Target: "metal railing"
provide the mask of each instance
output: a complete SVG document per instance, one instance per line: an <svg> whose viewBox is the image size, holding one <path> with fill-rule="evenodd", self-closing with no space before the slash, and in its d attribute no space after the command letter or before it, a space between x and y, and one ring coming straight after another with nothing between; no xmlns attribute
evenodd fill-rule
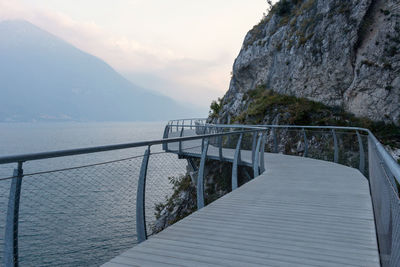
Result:
<svg viewBox="0 0 400 267"><path fill-rule="evenodd" d="M0 178L0 228L4 235L0 235L0 252L1 262L6 266L17 266L19 263L24 266L85 265L98 265L121 253L135 244L144 240L156 231L154 226L158 223L155 213L157 207L174 193L169 179L183 177L188 173L188 160L176 158L176 153L170 149L176 147L180 153L198 153L202 155L200 162L194 164L197 172L195 181L198 210L205 205L204 191L205 167L208 149L216 140L230 136L249 135L259 130L245 130L235 132L205 134L141 142L76 149L4 157L0 157L0 166L16 164L14 171L7 177ZM129 151L122 155L110 155L112 160L98 162L83 164L79 164L82 156L89 157L104 153L114 153L118 151ZM64 158L76 157L75 166L63 164ZM32 169L33 162L41 162L42 169ZM243 162L235 161L239 166ZM163 147L170 148L163 151Z"/></svg>
<svg viewBox="0 0 400 267"><path fill-rule="evenodd" d="M184 125L188 127L190 127L190 129L194 128L197 125L205 125L207 120L206 118L192 118L190 119L184 119L170 120L167 125L170 126L170 130L172 131L172 124L175 128L177 132L178 131L183 128L181 127Z"/></svg>
<svg viewBox="0 0 400 267"><path fill-rule="evenodd" d="M156 230L155 224L159 223L154 214L159 204L167 201L173 192L168 179L176 177L188 177L195 186L197 210L205 205L206 176L205 167L208 160L231 163L230 191L244 183L243 176L248 180L264 172L269 167L264 158L264 152L288 154L331 161L356 168L368 177L373 203L382 266L398 266L400 254L400 214L397 184L400 180L400 167L371 132L367 129L352 127L273 125L218 125L206 123L206 119L171 120L166 126L161 140L59 151L4 157L0 158L0 165L17 164L12 176L0 178L0 214L4 214L0 221L5 234L0 245L5 266L14 266L20 263L27 266L80 265L97 265L110 259L135 244L144 240ZM48 163L43 170L28 171L32 161L48 161L70 157L78 157L118 151L129 151L124 158L113 156L112 160L71 166L59 165ZM244 165L249 169L238 169Z"/></svg>
<svg viewBox="0 0 400 267"><path fill-rule="evenodd" d="M370 130L364 128L354 127L326 126L269 125L218 125L206 123L204 119L196 126L205 133L211 131L217 132L250 129L264 130L266 134L261 147L260 151L289 154L331 161L356 168L368 178L373 206L381 264L385 266L400 266L400 201L399 197L400 171L400 166L387 151ZM190 127L180 120L168 123L169 132L176 127L181 131ZM298 152L290 150L290 146L297 142L301 142L302 149ZM327 147L321 146L321 142L329 145ZM253 138L253 148L256 143Z"/></svg>

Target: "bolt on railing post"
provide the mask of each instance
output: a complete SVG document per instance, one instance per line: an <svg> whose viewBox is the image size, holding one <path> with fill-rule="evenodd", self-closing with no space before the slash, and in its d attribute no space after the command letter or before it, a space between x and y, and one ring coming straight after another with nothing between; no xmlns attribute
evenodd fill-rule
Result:
<svg viewBox="0 0 400 267"><path fill-rule="evenodd" d="M272 128L272 134L274 147L273 149L273 153L278 153L278 146L277 142L276 129L274 128Z"/></svg>
<svg viewBox="0 0 400 267"><path fill-rule="evenodd" d="M204 171L207 154L209 142L208 138L206 138L203 145L201 158L199 167L197 183L197 208L198 210L204 207Z"/></svg>
<svg viewBox="0 0 400 267"><path fill-rule="evenodd" d="M182 152L182 141L179 141L179 152L177 153L181 154ZM180 132L180 137L184 136L183 135L184 129L183 126Z"/></svg>
<svg viewBox="0 0 400 267"><path fill-rule="evenodd" d="M146 222L145 213L145 194L146 180L148 164L149 159L150 155L150 145L145 151L141 166L139 178L138 183L136 201L136 226L138 243L144 242L147 238Z"/></svg>
<svg viewBox="0 0 400 267"><path fill-rule="evenodd" d="M360 131L356 131L357 136L358 140L359 148L360 159L359 164L359 170L363 175L365 172L365 156L363 144L361 136L359 132Z"/></svg>
<svg viewBox="0 0 400 267"><path fill-rule="evenodd" d="M260 172L259 167L259 158L260 152L259 154L261 144L262 136L263 135L258 134L258 138L256 146L254 153L255 153L254 161L252 162L253 164L253 174L254 178L258 176L259 176Z"/></svg>
<svg viewBox="0 0 400 267"><path fill-rule="evenodd" d="M265 150L266 136L266 132L262 133L262 141L260 151L260 172L261 174L265 172L265 163L264 154Z"/></svg>
<svg viewBox="0 0 400 267"><path fill-rule="evenodd" d="M18 227L19 209L21 190L23 174L23 167L22 169L23 162L18 162L18 168L14 170L13 177L11 181L6 222L5 232L4 239L4 266L18 266Z"/></svg>
<svg viewBox="0 0 400 267"><path fill-rule="evenodd" d="M338 163L339 159L339 154L338 143L336 134L334 129L331 129L334 143L334 162L337 163Z"/></svg>
<svg viewBox="0 0 400 267"><path fill-rule="evenodd" d="M243 134L240 134L236 147L235 151L234 158L232 166L232 176L231 181L232 187L232 191L238 188L238 165L240 158L240 149L243 136Z"/></svg>
<svg viewBox="0 0 400 267"><path fill-rule="evenodd" d="M304 145L304 150L303 157L307 157L308 155L308 142L306 133L304 128L302 128Z"/></svg>

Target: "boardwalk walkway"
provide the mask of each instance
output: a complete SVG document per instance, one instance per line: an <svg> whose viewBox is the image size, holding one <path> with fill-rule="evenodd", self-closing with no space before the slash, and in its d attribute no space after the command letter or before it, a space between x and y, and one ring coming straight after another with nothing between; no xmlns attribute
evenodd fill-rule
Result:
<svg viewBox="0 0 400 267"><path fill-rule="evenodd" d="M376 237L374 219L369 191L368 181L358 170L334 163L306 158L275 154L265 153L266 172L244 185L168 228L103 265L107 267L138 266L379 266L379 258ZM218 152L211 146L210 157ZM224 151L224 156L230 158L231 151ZM193 148L192 155L198 155L200 151ZM185 147L196 146L188 143ZM175 144L169 149L177 149ZM243 158L248 161L249 154Z"/></svg>

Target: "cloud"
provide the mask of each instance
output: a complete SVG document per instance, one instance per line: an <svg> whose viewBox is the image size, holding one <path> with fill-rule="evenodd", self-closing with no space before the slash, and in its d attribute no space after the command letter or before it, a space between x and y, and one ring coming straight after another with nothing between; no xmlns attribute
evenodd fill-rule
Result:
<svg viewBox="0 0 400 267"><path fill-rule="evenodd" d="M23 5L21 5L18 1L6 0L0 0L0 20L5 20L20 19L28 16L29 12L25 9Z"/></svg>
<svg viewBox="0 0 400 267"><path fill-rule="evenodd" d="M215 43L215 52L212 43L208 43L206 48L202 48L201 44L194 47L191 55L189 49L193 43L184 36L178 36L185 47L185 52L178 47L169 47L163 43L154 43L137 40L131 36L113 32L100 26L93 21L76 20L60 12L44 8L37 8L23 4L17 0L0 0L0 20L9 19L24 19L72 44L80 49L104 60L119 72L124 73L132 80L138 84L160 92L178 100L205 107L209 105L211 100L221 96L227 89L229 83L230 73L233 61L232 51L224 52L224 43ZM150 77L154 80L164 82L153 83L142 77ZM216 21L207 21L211 28ZM193 32L191 37L199 33ZM214 19L220 19L216 14ZM136 77L136 81L131 77Z"/></svg>
<svg viewBox="0 0 400 267"><path fill-rule="evenodd" d="M162 68L168 61L172 60L179 59L171 50L161 50L141 43L135 40L127 38L126 36L117 35L107 31L99 26L93 21L81 21L75 20L62 13L46 9L38 9L24 5L15 0L0 0L0 20L19 19L24 19L49 32L61 38L86 52L90 53L105 60L119 70L134 69L142 68L147 69Z"/></svg>

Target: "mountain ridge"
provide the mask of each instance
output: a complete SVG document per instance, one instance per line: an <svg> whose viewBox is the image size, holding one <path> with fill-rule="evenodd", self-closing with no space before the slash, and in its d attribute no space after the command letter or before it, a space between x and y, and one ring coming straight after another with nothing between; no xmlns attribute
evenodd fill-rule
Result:
<svg viewBox="0 0 400 267"><path fill-rule="evenodd" d="M15 20L0 22L0 76L0 86L3 96L0 101L0 121L62 121L66 120L79 121L108 121L165 120L174 117L179 117L187 113L195 113L170 98L134 85L101 59L91 55L71 45L60 38L49 33L26 21Z"/></svg>

